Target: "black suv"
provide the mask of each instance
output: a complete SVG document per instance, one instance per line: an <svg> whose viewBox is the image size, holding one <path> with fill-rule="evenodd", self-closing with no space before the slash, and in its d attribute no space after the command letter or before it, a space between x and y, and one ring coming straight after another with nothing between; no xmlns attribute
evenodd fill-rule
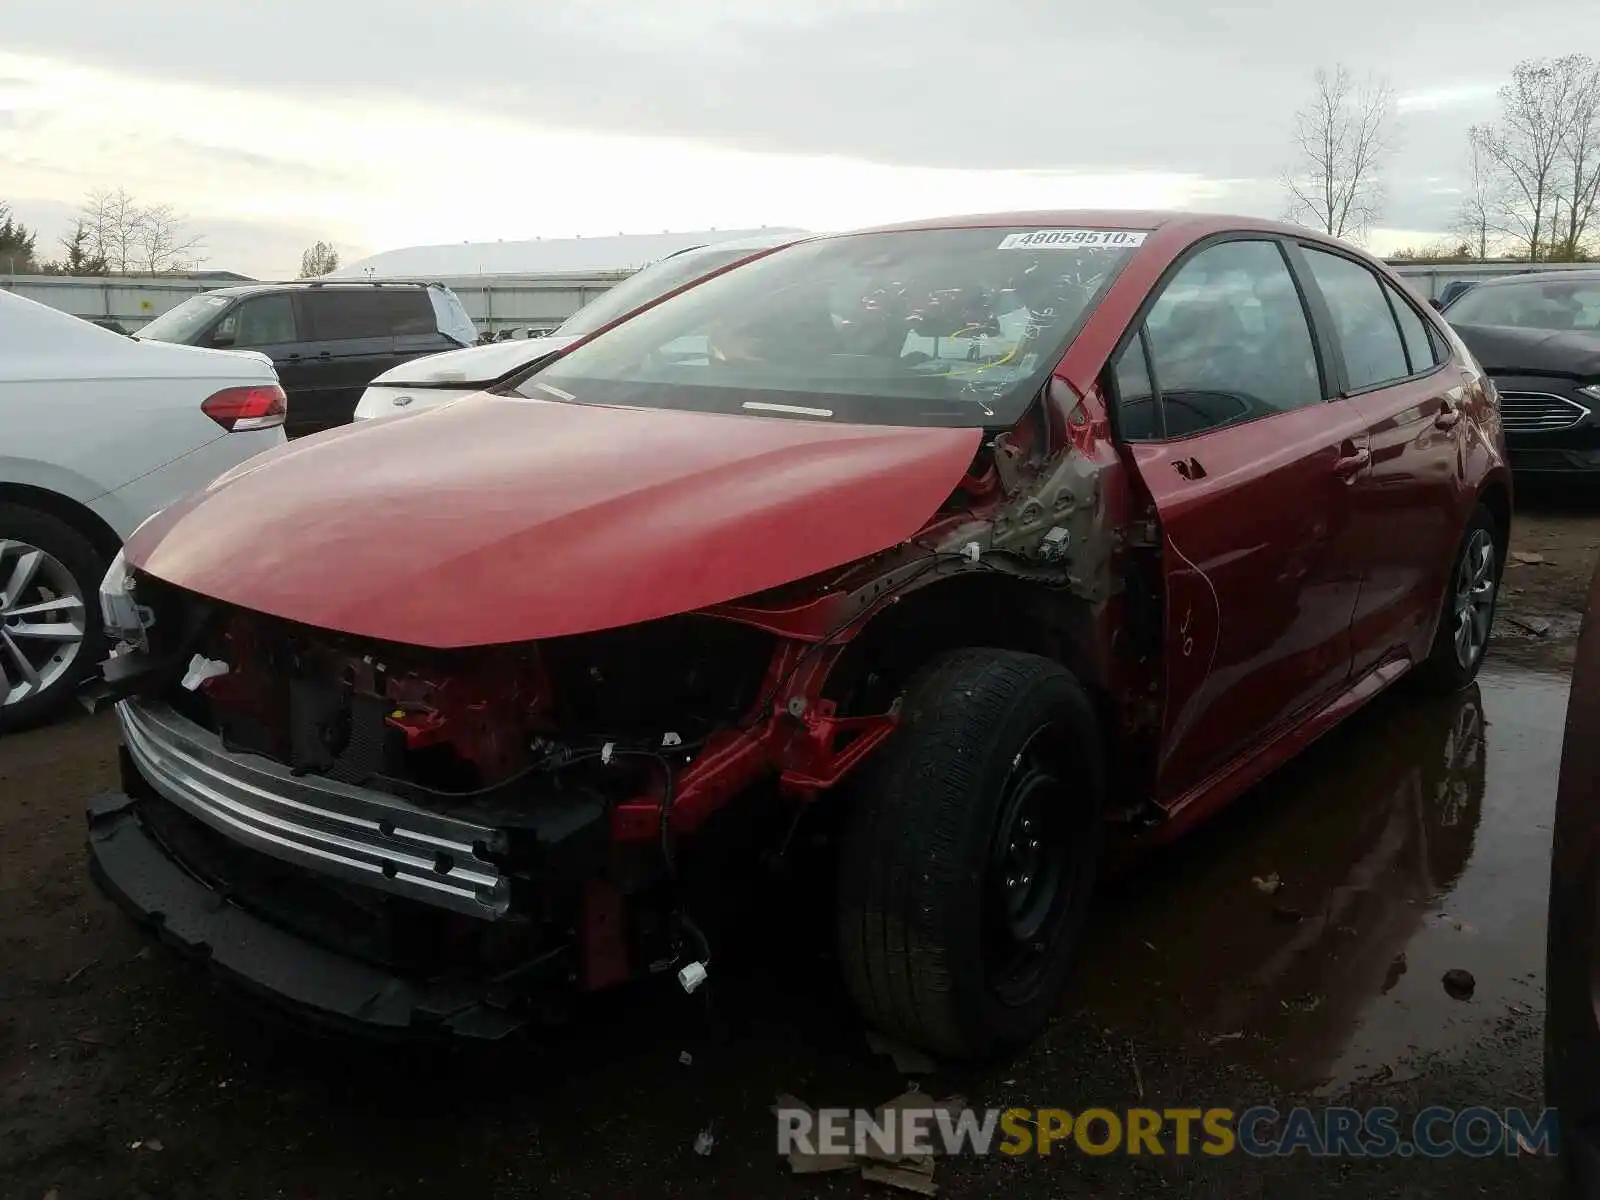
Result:
<svg viewBox="0 0 1600 1200"><path fill-rule="evenodd" d="M136 333L137 338L216 348L259 351L272 359L289 401L286 433L293 438L348 423L368 382L404 360L474 345L478 332L454 293L438 283L315 283L267 284L222 288L196 296L151 321Z"/></svg>

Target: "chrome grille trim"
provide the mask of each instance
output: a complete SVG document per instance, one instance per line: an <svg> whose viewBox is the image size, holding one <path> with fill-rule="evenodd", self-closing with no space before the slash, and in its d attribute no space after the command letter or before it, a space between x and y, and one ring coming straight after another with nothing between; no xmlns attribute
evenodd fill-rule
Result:
<svg viewBox="0 0 1600 1200"><path fill-rule="evenodd" d="M1499 395L1502 426L1509 433L1533 433L1556 432L1572 428L1590 415L1590 409L1569 398L1550 393L1518 391L1500 391Z"/></svg>
<svg viewBox="0 0 1600 1200"><path fill-rule="evenodd" d="M504 834L494 828L430 812L388 794L326 779L293 776L288 768L263 757L226 750L218 737L164 704L128 699L116 705L123 741L142 776L159 794L191 816L237 842L280 860L434 906L490 920L506 914L510 882L475 848L504 849Z"/></svg>

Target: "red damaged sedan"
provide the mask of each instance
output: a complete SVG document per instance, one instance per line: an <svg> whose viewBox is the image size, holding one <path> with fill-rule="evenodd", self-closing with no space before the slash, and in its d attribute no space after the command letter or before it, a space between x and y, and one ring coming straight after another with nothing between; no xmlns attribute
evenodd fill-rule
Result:
<svg viewBox="0 0 1600 1200"><path fill-rule="evenodd" d="M1072 212L962 218L814 239L722 273L594 337L519 383L418 416L330 432L260 457L145 525L108 576L100 601L119 649L86 699L118 704L123 788L91 802L90 841L96 879L128 911L226 976L309 1016L363 1027L496 1038L617 983L670 970L692 991L710 970L719 872L830 838L841 970L870 1023L939 1053L980 1056L1023 1042L1048 1019L1079 942L1098 861L1109 838L1162 839L1191 826L1406 674L1452 689L1474 678L1485 652L1509 530L1512 498L1495 391L1451 329L1372 258L1298 228L1213 216Z"/></svg>

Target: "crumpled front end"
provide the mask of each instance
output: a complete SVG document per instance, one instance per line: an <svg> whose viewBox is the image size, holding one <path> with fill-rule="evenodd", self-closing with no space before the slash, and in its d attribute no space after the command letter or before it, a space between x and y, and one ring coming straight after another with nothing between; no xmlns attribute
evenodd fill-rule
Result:
<svg viewBox="0 0 1600 1200"><path fill-rule="evenodd" d="M751 612L686 614L612 630L520 644L448 650L409 647L321 630L199 596L118 564L101 598L106 621L123 643L84 698L92 706L115 705L123 741L123 786L90 808L95 876L118 903L167 939L255 990L321 1020L409 1032L427 1028L487 1037L563 1015L584 993L708 959L705 936L689 917L686 894L728 872L699 865L717 852L719 821L738 828L721 840L745 867L792 829L805 802L835 784L893 729L892 712L844 718L820 688L841 648L766 628Z"/></svg>
<svg viewBox="0 0 1600 1200"><path fill-rule="evenodd" d="M91 846L97 879L125 909L216 967L317 1017L408 1030L426 1027L489 1037L564 1011L577 995L703 954L675 914L668 789L689 779L709 736L755 706L777 639L757 628L711 617L689 617L539 644L442 652L399 647L321 631L207 600L143 576L130 588L111 583L105 616L126 639L90 699L115 704L123 742L123 788L91 806Z"/></svg>
<svg viewBox="0 0 1600 1200"><path fill-rule="evenodd" d="M607 595L604 621L560 588L524 584L562 612L528 630L526 607L493 593L502 639L488 645L432 620L425 640L403 642L376 593L357 625L289 615L196 582L246 558L174 518L137 538L101 593L105 620L122 645L84 699L116 706L124 740L124 787L90 809L95 870L105 889L140 920L248 986L319 1018L413 1032L422 1027L489 1037L564 1012L589 991L672 970L692 989L730 912L726 884L821 845L842 807L817 803L848 782L896 729L905 682L938 654L967 645L995 646L1064 658L1098 687L1104 675L1112 508L1101 482L1110 460L1080 422L1066 428L1083 445L1052 456L1045 409L1033 421L978 448L957 477L917 483L938 500L906 499L906 475L882 528L838 523L839 543L797 557L798 540L769 537L757 547L737 505L696 501L707 539L720 529L719 570L761 551L758 571L731 575L706 596L727 596L736 577L753 587L702 605L641 592L646 566L700 581L701 558L663 550L619 575L613 549L587 574L566 561L547 574ZM455 589L433 579L432 609L476 629L488 578L455 556ZM377 578L343 564L367 588L399 596L405 576ZM274 564L250 557L252 579L270 579Z"/></svg>

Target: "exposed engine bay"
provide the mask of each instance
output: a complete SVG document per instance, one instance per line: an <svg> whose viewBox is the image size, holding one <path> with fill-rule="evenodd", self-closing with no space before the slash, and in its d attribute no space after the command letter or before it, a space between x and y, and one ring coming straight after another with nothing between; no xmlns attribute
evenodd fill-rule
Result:
<svg viewBox="0 0 1600 1200"><path fill-rule="evenodd" d="M505 791L509 782L571 769L616 753L698 744L717 726L732 723L752 704L772 649L770 636L744 626L694 616L538 644L444 652L368 644L236 609L222 614L200 639L195 652L228 668L176 702L233 748L274 758L295 770L445 803Z"/></svg>

